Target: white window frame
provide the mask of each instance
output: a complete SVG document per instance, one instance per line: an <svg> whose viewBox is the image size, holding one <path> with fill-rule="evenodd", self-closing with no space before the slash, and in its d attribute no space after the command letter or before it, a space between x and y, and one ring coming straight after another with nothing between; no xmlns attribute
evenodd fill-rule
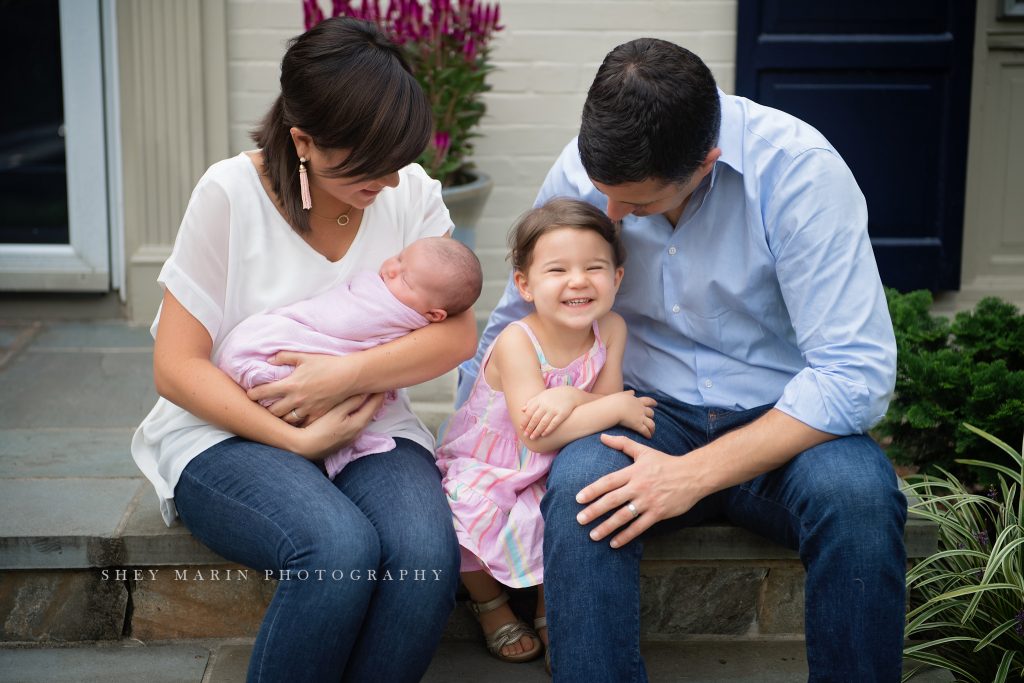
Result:
<svg viewBox="0 0 1024 683"><path fill-rule="evenodd" d="M70 243L62 245L0 244L0 290L67 291L106 291L110 289L110 230L108 217L107 148L104 112L104 74L100 0L61 0L59 10L64 104L68 207Z"/></svg>

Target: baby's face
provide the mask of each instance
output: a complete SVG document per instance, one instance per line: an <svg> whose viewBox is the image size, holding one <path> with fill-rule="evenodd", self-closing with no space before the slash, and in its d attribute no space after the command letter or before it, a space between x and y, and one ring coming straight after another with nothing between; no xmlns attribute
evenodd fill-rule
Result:
<svg viewBox="0 0 1024 683"><path fill-rule="evenodd" d="M386 260L380 269L379 273L389 291L401 302L435 322L443 318L443 311L438 304L440 298L439 293L443 291L445 284L442 272L432 260L430 250L419 243L414 242L398 254Z"/></svg>

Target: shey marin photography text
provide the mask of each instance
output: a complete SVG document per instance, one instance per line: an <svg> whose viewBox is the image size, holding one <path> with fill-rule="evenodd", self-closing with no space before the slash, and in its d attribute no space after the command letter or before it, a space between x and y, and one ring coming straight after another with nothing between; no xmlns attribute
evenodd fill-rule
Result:
<svg viewBox="0 0 1024 683"><path fill-rule="evenodd" d="M103 581L156 581L161 572L173 572L173 581L249 581L251 575L254 580L302 581L440 581L444 571L435 569L400 569L396 570L360 569L345 570L337 569L291 570L256 570L233 568L219 568L199 569L191 568L171 570L157 569L104 569L99 572Z"/></svg>

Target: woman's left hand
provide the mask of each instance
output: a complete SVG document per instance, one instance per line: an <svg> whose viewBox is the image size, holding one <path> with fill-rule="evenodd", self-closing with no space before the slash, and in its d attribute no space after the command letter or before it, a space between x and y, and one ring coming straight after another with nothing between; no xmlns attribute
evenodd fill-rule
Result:
<svg viewBox="0 0 1024 683"><path fill-rule="evenodd" d="M350 396L357 393L354 389L358 361L355 354L347 356L338 356L293 352L280 352L267 361L274 365L290 365L295 367L293 373L286 378L252 388L246 393L251 400L276 399L275 403L268 408L273 414L296 426L307 425L313 422Z"/></svg>

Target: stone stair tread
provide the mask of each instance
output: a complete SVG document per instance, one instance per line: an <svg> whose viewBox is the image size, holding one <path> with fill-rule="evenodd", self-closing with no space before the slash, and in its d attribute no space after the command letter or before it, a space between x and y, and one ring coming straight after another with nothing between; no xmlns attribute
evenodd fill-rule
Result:
<svg viewBox="0 0 1024 683"><path fill-rule="evenodd" d="M166 528L159 513L155 491L143 479L79 480L21 480L14 486L7 480L0 479L0 508L18 510L18 516L0 515L0 569L44 569L125 566L201 565L224 564L224 560L194 539L181 523ZM658 536L645 541L644 560L674 560L697 561L794 560L797 556L795 552L727 523L715 522ZM913 517L908 521L905 538L909 557L924 557L935 551L936 527L928 521Z"/></svg>
<svg viewBox="0 0 1024 683"><path fill-rule="evenodd" d="M83 683L125 683L144 680L148 683L241 683L244 679L253 641L242 639L145 642L131 641L63 647L0 647L0 669L8 680L16 680L20 683L54 683L73 680ZM645 642L642 647L650 680L655 683L730 681L734 683L793 683L806 680L807 670L803 640L749 641L738 639L693 639L674 643ZM545 683L551 680L544 671L543 660L519 665L504 664L489 656L479 642L442 642L424 678L425 683ZM922 683L942 683L953 680L947 671L933 669L913 679Z"/></svg>

